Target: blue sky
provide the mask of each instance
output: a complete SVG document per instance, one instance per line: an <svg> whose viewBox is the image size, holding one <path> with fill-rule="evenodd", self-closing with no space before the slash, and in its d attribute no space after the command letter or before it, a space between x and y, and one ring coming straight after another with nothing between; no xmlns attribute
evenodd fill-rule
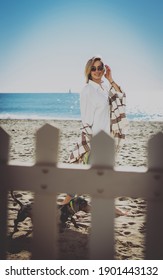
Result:
<svg viewBox="0 0 163 280"><path fill-rule="evenodd" d="M142 102L143 104L151 102L152 96L157 96L159 105L163 99L163 84L162 80L163 66L163 56L162 52L163 48L163 1L161 0L102 0L96 1L90 0L82 0L78 1L72 0L0 0L0 92L65 92L70 88L75 92L79 92L85 82L84 75L84 69L86 61L93 56L99 54L103 57L105 63L109 64L112 70L113 77L125 90L128 96L129 102Z"/></svg>

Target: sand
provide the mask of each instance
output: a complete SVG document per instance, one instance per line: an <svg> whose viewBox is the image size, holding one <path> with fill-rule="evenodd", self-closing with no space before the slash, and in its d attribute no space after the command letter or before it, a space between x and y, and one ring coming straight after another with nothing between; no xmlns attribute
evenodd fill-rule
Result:
<svg viewBox="0 0 163 280"><path fill-rule="evenodd" d="M35 163L35 136L38 129L46 123L48 123L60 129L60 141L58 161L63 163L67 162L70 151L78 140L80 133L81 122L76 120L0 120L0 126L11 136L10 145L10 163L16 163L18 162ZM115 218L115 259L122 259L131 260L144 259L145 246L146 218L146 201L142 198L119 197L115 199L116 207L124 211L128 211L129 216L119 216ZM145 167L148 165L147 158L147 142L153 135L159 132L163 132L163 123L159 122L129 121L128 130L125 144L116 157L116 166L141 166ZM76 230L71 222L64 232L59 234L59 244L60 248L59 255L59 259L89 259L88 245L89 235L91 228L91 213L87 214L80 212L77 217L80 228ZM24 222L19 224L19 231L14 234L12 238L8 237L8 259L31 259L32 222L28 217ZM12 199L9 194L8 215L8 235L13 231L13 222L19 208L19 206L14 204ZM33 201L33 194L28 192L17 192L18 197L24 204ZM66 194L62 194L57 198L60 200L64 198ZM84 197L89 201L90 197Z"/></svg>

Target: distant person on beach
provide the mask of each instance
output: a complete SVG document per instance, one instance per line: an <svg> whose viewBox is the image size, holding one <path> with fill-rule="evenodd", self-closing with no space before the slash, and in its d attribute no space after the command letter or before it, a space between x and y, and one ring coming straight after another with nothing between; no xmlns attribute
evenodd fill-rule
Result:
<svg viewBox="0 0 163 280"><path fill-rule="evenodd" d="M114 81L112 75L111 68L102 61L101 57L97 56L99 57L94 57L88 60L85 67L86 84L81 92L80 97L80 103L82 126L81 141L77 144L75 148L70 155L69 162L72 163L81 163L85 164L89 163L90 151L91 151L90 142L91 138L102 130L109 135L111 135L115 138L116 148L118 149L125 137L124 130L126 118L125 111L125 93L121 89L119 85ZM75 195L68 194L63 203L70 201ZM104 83L102 79L104 76L109 83L110 87ZM119 215L124 215L120 210L116 209L116 213Z"/></svg>

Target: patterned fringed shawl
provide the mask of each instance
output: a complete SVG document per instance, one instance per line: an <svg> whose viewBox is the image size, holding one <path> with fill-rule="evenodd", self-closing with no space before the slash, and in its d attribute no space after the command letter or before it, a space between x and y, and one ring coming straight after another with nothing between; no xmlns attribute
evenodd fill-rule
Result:
<svg viewBox="0 0 163 280"><path fill-rule="evenodd" d="M114 137L116 146L116 150L118 150L120 146L122 146L125 139L125 130L127 122L125 110L126 104L126 97L125 93L122 92L122 98L119 98L118 93L114 90L113 86L109 92L110 117L110 126L111 135ZM91 146L90 148L90 143L92 136L92 131L91 127L87 124L84 124L82 129L81 137L80 141L76 145L74 149L71 153L69 159L69 163L79 163L84 161L84 156L90 152Z"/></svg>
<svg viewBox="0 0 163 280"><path fill-rule="evenodd" d="M126 114L126 96L124 92L120 93L121 95L122 93L122 98L119 98L118 94L117 93L114 89L113 87L112 87L109 92L109 96L110 112L110 132L111 134L114 138L117 149L121 146L123 145L125 138L125 132L127 123Z"/></svg>

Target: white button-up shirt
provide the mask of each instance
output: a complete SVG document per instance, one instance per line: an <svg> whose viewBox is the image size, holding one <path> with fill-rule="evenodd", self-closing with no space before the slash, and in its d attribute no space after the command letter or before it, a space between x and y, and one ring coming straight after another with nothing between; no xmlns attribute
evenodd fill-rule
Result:
<svg viewBox="0 0 163 280"><path fill-rule="evenodd" d="M106 132L108 134L110 134L110 114L109 97L109 93L108 89L104 83L101 84L101 86L90 79L89 81L84 87L80 94L80 102L81 118L83 125L87 124L92 127L92 130L93 136L102 130Z"/></svg>

